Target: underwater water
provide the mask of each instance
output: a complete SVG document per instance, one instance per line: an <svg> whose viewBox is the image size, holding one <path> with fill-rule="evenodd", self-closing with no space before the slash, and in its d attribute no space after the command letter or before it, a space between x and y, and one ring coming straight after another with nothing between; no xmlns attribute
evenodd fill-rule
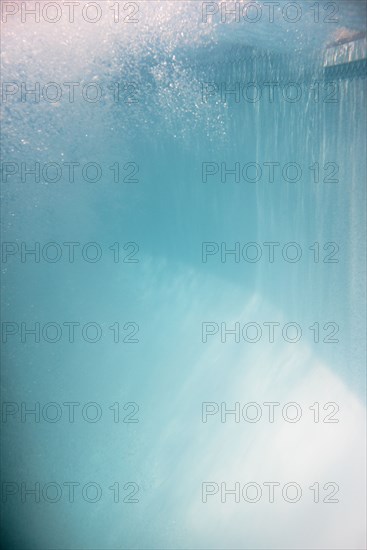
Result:
<svg viewBox="0 0 367 550"><path fill-rule="evenodd" d="M366 291L366 5L365 1L299 2L206 2L191 0L154 0L81 2L2 2L2 426L2 524L4 549L293 549L365 549Z"/></svg>

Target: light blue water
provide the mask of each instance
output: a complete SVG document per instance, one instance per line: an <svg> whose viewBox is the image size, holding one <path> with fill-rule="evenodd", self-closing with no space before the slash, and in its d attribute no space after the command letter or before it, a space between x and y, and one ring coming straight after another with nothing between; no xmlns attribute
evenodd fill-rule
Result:
<svg viewBox="0 0 367 550"><path fill-rule="evenodd" d="M94 344L82 340L79 333L72 344L64 335L56 344L13 335L3 342L2 402L20 404L80 402L74 423L67 422L65 405L59 423L24 421L18 413L3 418L3 481L15 483L19 490L4 499L2 515L8 548L260 549L363 548L365 543L364 517L365 319L366 80L362 70L349 77L346 70L331 81L323 67L327 45L365 31L365 2L338 2L338 23L314 23L308 2L299 2L305 13L296 25L278 18L275 23L221 24L217 17L207 26L201 20L202 2L139 2L139 24L120 26L111 24L111 3L103 2L103 19L92 27L77 17L75 24L22 23L16 17L3 24L3 82L100 83L105 92L112 82L133 82L134 102L114 101L111 91L98 103L60 101L56 103L24 101L16 94L3 103L3 161L9 163L98 162L104 175L97 183L84 182L79 174L71 183L66 171L56 184L12 175L3 184L2 241L12 243L97 242L104 251L100 262L67 261L65 253L59 262L20 260L20 254L11 255L2 266L4 301L1 320L15 324L94 322L102 327L103 337ZM220 498L202 503L202 482L270 481L297 482L307 491L314 482L339 484L341 500L336 505L316 504L306 497L297 503L220 503ZM219 416L202 423L202 402L259 402L299 402L305 412L300 422L221 423ZM302 327L302 338L295 344L278 337L275 342L221 342L219 333L202 342L202 322L233 323L295 322ZM104 492L98 503L85 502L78 494L72 504L65 495L53 505L43 497L21 503L20 484L71 483L97 482ZM204 243L257 243L264 255L255 263L215 254L202 261ZM215 86L249 83L259 84L264 95L258 102L204 94ZM229 168L256 162L264 171L259 182L220 180L221 162ZM310 423L308 407L315 403L335 402L340 407L338 424ZM287 101L278 92L270 102L263 83L276 81L281 87L295 81L303 92L298 102ZM277 171L272 183L267 176L268 163L297 163L303 170L298 182L286 182ZM138 423L114 423L110 407L114 402L139 404ZM137 343L114 343L111 327L115 322L139 324ZM114 503L111 485L133 482L139 486L138 503ZM137 263L114 263L111 244L138 243ZM337 343L314 342L310 325L327 323L338 326ZM110 165L138 164L135 182L114 182ZM104 412L99 423L87 422L79 415L82 405L96 401ZM296 242L303 254L298 262L285 261L280 251L288 242ZM273 264L267 260L268 242L280 243ZM202 182L203 162L220 171ZM320 243L320 260L314 262L314 242ZM320 181L316 182L311 166L320 165ZM336 167L338 181L323 181ZM338 262L325 263L333 251Z"/></svg>

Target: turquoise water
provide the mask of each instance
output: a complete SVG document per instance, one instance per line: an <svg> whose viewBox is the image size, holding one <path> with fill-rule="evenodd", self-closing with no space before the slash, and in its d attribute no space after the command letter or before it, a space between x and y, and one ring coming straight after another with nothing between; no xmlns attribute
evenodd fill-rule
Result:
<svg viewBox="0 0 367 550"><path fill-rule="evenodd" d="M120 4L120 22L115 24L116 2L100 2L101 20L94 24L84 20L76 8L74 24L68 21L64 10L58 23L22 21L18 12L2 24L3 97L2 248L3 309L2 436L4 546L9 548L192 549L361 549L365 547L365 285L366 65L325 70L326 48L347 40L364 40L365 2L336 2L337 13L320 2L318 21L308 2L297 2L303 13L296 23L284 20L281 10L288 2L280 2L272 23L264 16L256 23L219 20L220 11L205 21L202 2L141 1ZM303 497L293 504L280 497L272 504L264 496L257 502L222 502L218 493L203 501L203 483L265 483L299 483ZM211 415L203 422L203 403L225 404L232 410L236 402L261 404L262 416L257 423ZM289 422L279 413L273 423L266 420L267 403L297 403L303 414L299 422ZM338 484L338 503L313 502L310 485ZM325 415L334 411L338 423L315 422L310 408L316 401ZM89 483L99 484L101 494L85 492L81 490ZM22 84L41 87L35 95L22 93ZM269 323L275 323L274 341L269 341ZM25 496L22 483L37 493ZM70 496L70 482L76 482L74 500ZM70 82L75 82L73 103L70 97ZM94 101L94 90L102 90L101 99ZM25 169L33 167L37 173L25 175ZM92 83L89 97L81 92ZM252 323L246 337L241 328ZM37 410L26 416L24 408ZM216 2L204 9L216 10Z"/></svg>

